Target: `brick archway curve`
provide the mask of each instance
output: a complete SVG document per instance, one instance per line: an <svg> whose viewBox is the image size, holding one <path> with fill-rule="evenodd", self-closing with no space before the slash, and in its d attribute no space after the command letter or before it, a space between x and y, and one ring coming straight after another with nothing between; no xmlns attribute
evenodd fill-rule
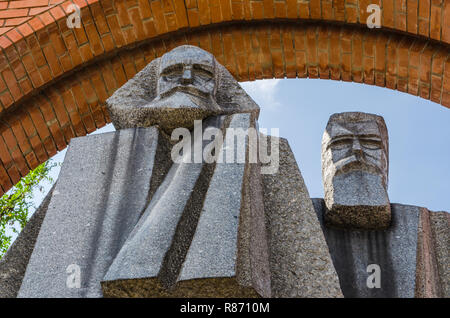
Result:
<svg viewBox="0 0 450 318"><path fill-rule="evenodd" d="M8 2L8 7L4 8L0 5L0 19L6 16L0 31L0 105L0 193L5 192L32 169L66 147L72 137L85 135L105 125L110 120L103 101L153 59L174 47L183 44L197 45L211 52L241 81L266 78L303 77L351 81L381 86L413 94L450 107L450 1L410 0L406 1L358 0L263 1L205 0L76 0L72 1L48 0L17 0ZM371 3L378 3L382 9L382 29L368 29L364 24L368 14L364 9ZM66 23L68 7L72 2L81 7L82 28L68 29ZM10 14L16 10L26 10L27 17L18 18Z"/></svg>

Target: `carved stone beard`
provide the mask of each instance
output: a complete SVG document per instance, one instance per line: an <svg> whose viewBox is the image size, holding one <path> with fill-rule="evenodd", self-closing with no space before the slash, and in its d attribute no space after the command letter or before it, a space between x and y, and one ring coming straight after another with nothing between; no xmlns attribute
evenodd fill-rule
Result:
<svg viewBox="0 0 450 318"><path fill-rule="evenodd" d="M324 216L326 225L334 227L356 229L382 229L387 228L390 224L390 204L385 183L385 177L380 168L369 162L354 160L350 157L334 163L325 155L323 163L325 164L323 172L325 205L327 209Z"/></svg>
<svg viewBox="0 0 450 318"><path fill-rule="evenodd" d="M325 201L330 203L329 206L333 206L333 208L337 206L370 206L385 205L388 198L384 183L382 174L376 174L362 170L352 170L352 171L329 176L328 179L327 184L332 184L332 187L328 187L325 192Z"/></svg>
<svg viewBox="0 0 450 318"><path fill-rule="evenodd" d="M170 93L163 96L159 96L144 107L154 110L153 113L150 117L154 124L163 127L165 132L170 134L173 129L183 127L191 130L194 126L194 120L202 120L208 117L222 113L221 108L211 95L201 97L197 94L192 94L181 89L174 89Z"/></svg>
<svg viewBox="0 0 450 318"><path fill-rule="evenodd" d="M334 164L336 170L334 173L334 179L338 176L348 174L354 172L362 171L368 174L377 175L381 176L384 188L387 188L387 172L379 166L384 166L375 164L371 158L365 159L361 156L355 154L348 157L340 160Z"/></svg>

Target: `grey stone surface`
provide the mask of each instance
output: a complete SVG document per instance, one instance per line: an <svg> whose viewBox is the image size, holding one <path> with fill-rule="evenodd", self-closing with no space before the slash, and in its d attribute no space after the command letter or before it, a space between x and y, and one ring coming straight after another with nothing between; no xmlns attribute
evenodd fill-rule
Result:
<svg viewBox="0 0 450 318"><path fill-rule="evenodd" d="M33 214L25 227L20 233L14 242L0 261L0 298L15 298L19 291L30 258L34 248L35 243L41 227L42 222L46 214L52 193L55 186L55 184L46 196L37 210Z"/></svg>
<svg viewBox="0 0 450 318"><path fill-rule="evenodd" d="M263 277L259 276L248 284L242 284L237 278L237 258L240 258L238 235L242 195L242 188L246 182L244 175L246 163L204 163L174 163L162 185L156 192L145 213L121 249L104 278L102 285L105 296L110 297L253 297L260 295L270 295L270 279L268 269ZM229 118L221 117L212 118L204 125L203 130L213 127L222 129L226 127L247 129L252 121L250 114L235 114ZM234 148L225 141L222 149ZM268 268L267 249L265 263ZM263 262L256 266L265 266Z"/></svg>
<svg viewBox="0 0 450 318"><path fill-rule="evenodd" d="M239 255L237 259L237 270L236 268L237 279L242 286L253 286L260 296L267 297L271 296L271 284L270 273L269 252L268 235L266 227L266 219L264 210L263 189L260 163L249 163L246 167L242 192L242 198L238 238L239 250Z"/></svg>
<svg viewBox="0 0 450 318"><path fill-rule="evenodd" d="M439 279L438 264L436 254L436 244L432 230L430 212L424 208L420 208L420 217L418 231L418 235L416 265L416 274L415 297L420 298L432 298L441 297L442 293Z"/></svg>
<svg viewBox="0 0 450 318"><path fill-rule="evenodd" d="M252 272L253 268L249 268L247 273L242 275L249 275L246 285L250 287L255 287L261 296L270 297L270 283L267 247L258 248L256 244L263 244L266 239L262 237L263 242L251 242L246 246L240 246L238 235L241 217L240 213L244 198L242 197L243 189L246 185L244 175L246 164L237 162L232 163L217 163L207 191L197 228L181 271L179 281L203 278L238 277L236 272L241 271L239 258L251 257L242 253L242 249L246 248L250 250L258 249L259 263L252 265L261 267L257 274ZM232 116L228 129L236 129L240 128L247 130L251 124L250 114L237 114ZM258 223L260 227L264 226L264 218L260 215L252 219L253 224L248 224L246 230L254 231L253 226ZM230 140L226 139L222 149L234 148L238 152L237 143L227 144ZM253 177L258 178L258 175L253 174Z"/></svg>
<svg viewBox="0 0 450 318"><path fill-rule="evenodd" d="M214 115L238 113L248 113L259 114L259 108L226 69L216 61L213 55L195 46L185 45L176 48L153 61L112 95L107 101L107 106L113 123L116 129L135 127L148 127L156 124L169 133L175 128L181 127L192 128L194 120L199 120Z"/></svg>
<svg viewBox="0 0 450 318"><path fill-rule="evenodd" d="M279 173L262 175L264 194L264 203L269 241L271 282L272 297L342 297L339 281L329 253L327 245L302 176L288 143L285 139L279 138Z"/></svg>
<svg viewBox="0 0 450 318"><path fill-rule="evenodd" d="M324 199L327 207L325 214L325 222L329 226L358 229L384 229L389 227L391 216L390 205L387 192L388 180L388 132L383 118L377 115L358 112L345 112L331 115L322 140L322 173L325 195Z"/></svg>
<svg viewBox="0 0 450 318"><path fill-rule="evenodd" d="M157 129L153 128L136 128L72 139L45 217L18 296L23 297L102 297L102 292L100 282L117 253L136 224L149 199L150 187L159 137L162 138ZM81 277L81 288L69 288L66 284L70 274L65 271L71 263L79 266Z"/></svg>
<svg viewBox="0 0 450 318"><path fill-rule="evenodd" d="M344 296L353 298L366 297L392 297L411 298L415 296L416 264L420 207L396 204L391 204L392 218L392 225L386 230L356 230L331 228L324 225L323 219L326 207L323 199L313 199L314 206L323 230L334 265L338 274L340 283ZM380 266L381 272L381 288L368 288L367 279L372 272L368 273L366 268L371 264L376 264Z"/></svg>
<svg viewBox="0 0 450 318"><path fill-rule="evenodd" d="M436 257L437 266L439 281L440 291L439 296L441 297L450 298L450 227L450 213L446 212L430 212L430 221L434 244L434 249Z"/></svg>

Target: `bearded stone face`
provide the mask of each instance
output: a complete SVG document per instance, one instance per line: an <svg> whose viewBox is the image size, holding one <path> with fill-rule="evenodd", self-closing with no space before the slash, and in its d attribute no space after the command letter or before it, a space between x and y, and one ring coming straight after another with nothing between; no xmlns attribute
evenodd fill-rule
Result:
<svg viewBox="0 0 450 318"><path fill-rule="evenodd" d="M160 97L167 97L177 92L181 92L202 98L214 97L216 90L216 77L215 60L213 56L205 51L193 48L187 49L183 47L172 51L162 56L160 66L157 92Z"/></svg>
<svg viewBox="0 0 450 318"><path fill-rule="evenodd" d="M322 173L325 191L325 202L328 210L325 214L325 220L328 225L338 227L368 229L379 229L388 227L390 223L390 206L387 193L388 177L388 136L386 126L382 117L370 114L350 112L348 113L335 114L331 116L322 140Z"/></svg>
<svg viewBox="0 0 450 318"><path fill-rule="evenodd" d="M203 120L212 116L240 113L253 113L257 117L259 113L259 107L243 89L223 65L218 62L212 54L198 47L190 45L183 45L173 49L150 63L118 90L106 101L112 122L117 129L157 126L168 134L177 128L193 128L195 120Z"/></svg>
<svg viewBox="0 0 450 318"><path fill-rule="evenodd" d="M221 110L215 99L215 95L217 83L215 59L213 55L199 48L190 46L180 46L165 54L161 58L157 76L157 81L156 98L150 103L144 106L152 109L152 115L150 118L168 132L176 128L181 127L192 128L193 124L195 120L202 120L207 117L218 114Z"/></svg>

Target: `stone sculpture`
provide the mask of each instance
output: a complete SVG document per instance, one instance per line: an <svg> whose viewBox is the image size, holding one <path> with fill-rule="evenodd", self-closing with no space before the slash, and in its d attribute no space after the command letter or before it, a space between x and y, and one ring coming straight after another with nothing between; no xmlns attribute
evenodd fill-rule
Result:
<svg viewBox="0 0 450 318"><path fill-rule="evenodd" d="M449 214L431 212L423 208L390 203L387 195L388 175L388 139L386 125L380 116L355 112L332 115L323 138L323 172L325 199L311 199L287 140L257 133L259 108L229 73L210 53L193 46L180 46L154 60L108 99L107 106L117 131L72 139L57 182L33 218L0 262L0 297L431 297L449 297ZM369 284L369 268L381 269L381 283Z"/></svg>
<svg viewBox="0 0 450 318"><path fill-rule="evenodd" d="M448 247L450 235L449 226L450 216L445 212L431 212L424 208L399 204L390 204L387 193L388 175L388 139L386 126L382 117L376 115L357 112L332 114L326 127L322 145L322 165L325 199L312 199L323 230L333 262L339 277L341 287L345 297L449 297L449 285L450 277L448 267L449 254ZM371 280L374 269L380 274L377 286Z"/></svg>
<svg viewBox="0 0 450 318"><path fill-rule="evenodd" d="M330 225L348 228L375 229L381 229L389 227L391 216L389 200L387 192L388 180L388 132L383 118L376 115L357 112L346 112L332 115L327 125L322 142L322 172L325 194L325 202L327 209L325 216L325 222Z"/></svg>
<svg viewBox="0 0 450 318"><path fill-rule="evenodd" d="M305 185L286 140L248 133L257 127L259 108L223 66L209 53L193 46L181 46L154 60L110 97L107 104L116 132L77 138L71 141L60 175L47 207L43 207L44 221L32 233L39 232L23 278L16 276L14 286L1 296L23 297L342 297L339 281ZM251 160L254 149L264 144L268 146L272 155L281 150L279 169L267 169L271 164ZM184 144L216 158L231 150L235 160L211 161L178 147L180 140L168 137L178 131L183 133ZM240 142L235 143L235 131L248 132ZM220 134L224 137L211 152L210 140L217 141ZM180 161L174 160L174 153L179 155ZM11 262L0 265L7 269Z"/></svg>
<svg viewBox="0 0 450 318"><path fill-rule="evenodd" d="M217 62L213 55L201 49L191 46L180 46L151 63L119 89L108 99L107 104L112 120L116 129L140 127L149 127L153 125L157 125L166 132L170 133L173 129L181 127L192 128L195 120L200 120L210 116L239 113L253 113L257 118L260 109L238 84L227 70Z"/></svg>

